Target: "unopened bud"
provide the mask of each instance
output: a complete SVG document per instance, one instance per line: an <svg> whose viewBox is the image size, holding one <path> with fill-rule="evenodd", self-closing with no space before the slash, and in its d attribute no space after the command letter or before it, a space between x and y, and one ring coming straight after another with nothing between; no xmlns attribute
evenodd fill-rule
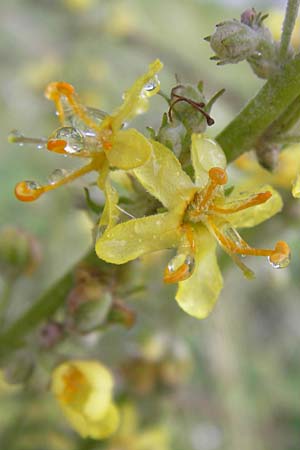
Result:
<svg viewBox="0 0 300 450"><path fill-rule="evenodd" d="M216 30L210 38L210 44L216 55L214 59L219 60L218 64L237 63L246 59L255 53L259 43L259 37L255 31L250 27L243 23L241 23L237 20L232 20L223 22L216 26Z"/></svg>
<svg viewBox="0 0 300 450"><path fill-rule="evenodd" d="M18 276L31 274L37 267L41 260L41 249L39 243L35 238L24 231L13 227L5 227L0 230L0 269L3 274L8 277L18 277Z"/></svg>
<svg viewBox="0 0 300 450"><path fill-rule="evenodd" d="M257 12L253 9L248 9L241 16L241 22L235 19L218 24L213 35L206 38L210 43L212 49L213 49L216 55L210 59L217 60L219 65L230 63L237 63L246 59L258 77L263 78L267 78L275 72L279 68L278 57L278 44L274 42L271 34L268 28L263 25L263 21L267 16Z"/></svg>

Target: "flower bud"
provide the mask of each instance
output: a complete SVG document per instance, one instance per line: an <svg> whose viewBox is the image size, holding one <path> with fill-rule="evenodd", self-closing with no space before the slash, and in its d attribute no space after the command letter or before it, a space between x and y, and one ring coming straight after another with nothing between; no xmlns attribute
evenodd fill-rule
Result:
<svg viewBox="0 0 300 450"><path fill-rule="evenodd" d="M237 63L246 59L258 77L263 78L267 78L278 69L278 45L274 42L271 34L268 28L263 25L263 21L267 16L257 12L253 9L248 9L241 16L241 22L235 19L223 22L218 25L214 34L204 39L209 40L211 47L215 52L215 56L211 59L217 60L219 65L230 63Z"/></svg>
<svg viewBox="0 0 300 450"><path fill-rule="evenodd" d="M41 259L41 249L39 243L35 238L24 231L13 227L5 227L0 230L0 269L4 276L14 278L23 275L31 274L37 267Z"/></svg>
<svg viewBox="0 0 300 450"><path fill-rule="evenodd" d="M259 38L254 30L248 26L236 20L232 20L223 22L217 25L215 33L210 38L210 44L216 55L215 59L219 60L218 64L236 63L248 58L255 52L259 42Z"/></svg>
<svg viewBox="0 0 300 450"><path fill-rule="evenodd" d="M158 141L173 151L176 156L179 157L183 149L183 144L187 131L182 122L181 122L176 119L169 123L167 120L163 120L163 122L159 130L157 137ZM166 113L165 116L166 119Z"/></svg>

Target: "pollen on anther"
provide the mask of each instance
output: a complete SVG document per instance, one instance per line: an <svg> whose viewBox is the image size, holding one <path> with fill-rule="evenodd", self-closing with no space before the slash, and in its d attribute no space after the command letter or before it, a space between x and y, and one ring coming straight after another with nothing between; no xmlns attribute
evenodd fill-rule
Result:
<svg viewBox="0 0 300 450"><path fill-rule="evenodd" d="M15 190L15 195L19 201L27 202L34 201L42 195L43 191L43 189L37 186L33 186L34 182L22 181L16 185Z"/></svg>
<svg viewBox="0 0 300 450"><path fill-rule="evenodd" d="M225 170L219 167L214 167L209 170L209 177L212 181L218 185L225 185L227 182L227 178L228 180L227 174Z"/></svg>
<svg viewBox="0 0 300 450"><path fill-rule="evenodd" d="M59 139L55 139L51 140L51 138L47 143L47 148L49 151L53 151L57 153L62 153L62 154L66 153L65 148L67 146L67 142L65 140Z"/></svg>

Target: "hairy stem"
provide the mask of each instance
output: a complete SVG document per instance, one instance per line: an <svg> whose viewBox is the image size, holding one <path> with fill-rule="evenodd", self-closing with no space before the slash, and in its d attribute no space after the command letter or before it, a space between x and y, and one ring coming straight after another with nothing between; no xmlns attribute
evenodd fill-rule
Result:
<svg viewBox="0 0 300 450"><path fill-rule="evenodd" d="M78 264L76 264L61 278L52 286L18 319L6 330L0 334L0 353L1 355L5 354L21 345L25 336L44 320L52 316L65 300L67 295L73 284L73 277L74 271ZM100 261L96 257L94 249L93 249L78 263L91 263L96 261L94 260Z"/></svg>
<svg viewBox="0 0 300 450"><path fill-rule="evenodd" d="M280 71L272 76L265 84L258 93L216 138L226 154L228 162L232 161L243 153L252 149L257 141L277 118L281 115L300 94L300 79L299 75L300 67L300 56L297 56L282 67Z"/></svg>
<svg viewBox="0 0 300 450"><path fill-rule="evenodd" d="M286 10L285 16L283 24L282 31L279 54L280 61L284 61L288 53L288 50L292 34L295 24L298 13L299 8L300 0L288 0Z"/></svg>

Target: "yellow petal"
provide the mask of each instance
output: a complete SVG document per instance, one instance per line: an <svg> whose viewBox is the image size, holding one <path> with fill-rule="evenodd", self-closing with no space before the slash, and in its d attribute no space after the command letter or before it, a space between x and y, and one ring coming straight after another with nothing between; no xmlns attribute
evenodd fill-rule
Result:
<svg viewBox="0 0 300 450"><path fill-rule="evenodd" d="M118 264L122 264L134 259L144 254L155 251L176 246L180 237L180 232L178 228L179 224L179 219L178 215L170 213L164 213L137 219L133 219L127 222L119 224L107 231L96 241L96 252L99 258L111 263Z"/></svg>
<svg viewBox="0 0 300 450"><path fill-rule="evenodd" d="M105 227L110 228L116 224L118 220L120 211L117 207L118 203L118 195L117 191L113 188L111 183L109 175L106 180L104 189L105 195L105 206L101 217L100 224L99 222L100 227Z"/></svg>
<svg viewBox="0 0 300 450"><path fill-rule="evenodd" d="M129 130L120 131L116 133L113 139L113 144L111 149L105 151L107 157L111 166L126 170L135 168L140 166L146 162L150 156L152 147L148 139L144 137L141 133L134 129L127 129Z"/></svg>
<svg viewBox="0 0 300 450"><path fill-rule="evenodd" d="M191 153L192 161L195 172L195 182L197 186L202 187L206 185L208 181L208 171L213 167L219 167L225 169L226 167L226 158L224 153L222 149L217 142L213 140L202 134L193 134L192 137Z"/></svg>
<svg viewBox="0 0 300 450"><path fill-rule="evenodd" d="M179 287L175 297L181 308L190 315L200 319L205 318L212 310L221 290L223 285L223 281L221 273L219 269L216 257L216 241L207 230L205 227L199 224L195 228L194 234L195 244L195 268L191 277L186 280L179 283Z"/></svg>
<svg viewBox="0 0 300 450"><path fill-rule="evenodd" d="M168 148L156 141L151 141L153 150L153 156L149 159L145 165L134 170L134 173L140 182L145 188L149 192L154 196L161 201L164 206L171 209L175 207L180 207L180 203L184 209L187 200L189 200L195 191L195 188L190 178L183 170L180 163L176 157Z"/></svg>
<svg viewBox="0 0 300 450"><path fill-rule="evenodd" d="M132 119L133 117L146 111L148 107L148 98L157 93L160 87L157 77L157 73L162 69L163 65L158 59L149 65L148 72L137 79L131 88L124 93L124 102L112 115L112 127L114 132L121 128L122 124Z"/></svg>
<svg viewBox="0 0 300 450"><path fill-rule="evenodd" d="M241 202L241 200L246 199L261 192L265 192L270 191L272 194L271 198L262 204L253 206L235 213L226 215L226 219L230 222L233 227L252 227L265 221L280 211L283 205L282 200L278 192L268 185L265 185L259 188L238 194L236 189L229 195L225 201L224 208L228 207L234 204L234 202Z"/></svg>
<svg viewBox="0 0 300 450"><path fill-rule="evenodd" d="M299 172L294 181L292 187L292 193L293 197L298 198L300 198L300 174Z"/></svg>

